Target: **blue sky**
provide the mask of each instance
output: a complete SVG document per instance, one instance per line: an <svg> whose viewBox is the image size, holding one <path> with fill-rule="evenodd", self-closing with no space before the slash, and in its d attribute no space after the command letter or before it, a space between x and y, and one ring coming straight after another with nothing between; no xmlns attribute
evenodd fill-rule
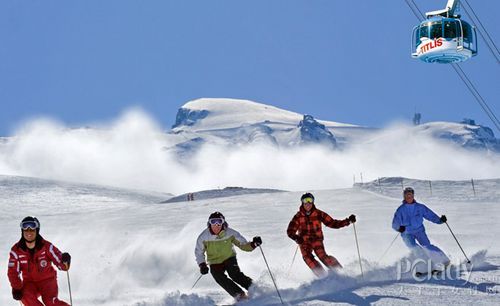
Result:
<svg viewBox="0 0 500 306"><path fill-rule="evenodd" d="M149 113L167 130L174 122L177 109L187 101L203 97L223 97L249 99L297 112L310 114L321 119L379 127L398 119L410 120L415 109L423 114L423 121L458 121L467 116L483 124L494 127L450 66L424 63L410 58L410 37L412 28L418 22L404 1L346 1L334 0L312 1L236 1L232 0L208 1L99 0L61 1L6 0L0 2L0 135L11 135L22 122L38 116L49 116L72 126L111 120L130 107L139 106ZM500 116L500 67L480 40L479 55L462 66L496 114ZM500 9L500 1L468 0L499 46L500 30L497 13ZM444 8L446 0L414 0L423 11Z"/></svg>

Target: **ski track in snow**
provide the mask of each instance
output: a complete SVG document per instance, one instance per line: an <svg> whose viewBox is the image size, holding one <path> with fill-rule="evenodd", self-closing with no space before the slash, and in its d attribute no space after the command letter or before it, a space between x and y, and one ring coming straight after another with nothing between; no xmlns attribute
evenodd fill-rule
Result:
<svg viewBox="0 0 500 306"><path fill-rule="evenodd" d="M392 193L380 195L374 187L366 191L356 188L316 191L317 207L340 219L354 212L358 217L357 229L365 278L360 275L352 226L337 230L324 228L326 249L344 265L344 269L331 273L325 278L315 279L298 254L292 268L291 263L296 246L285 234L288 222L298 209L300 192L246 195L216 199L166 204L157 204L169 197L156 193L17 177L0 176L0 205L3 213L0 217L0 245L7 259L9 249L19 238L19 222L25 215L37 215L41 222L41 234L60 248L71 253L73 257L71 276L74 305L213 305L233 303L232 299L217 285L210 275L204 276L193 290L189 289L200 274L194 259L194 246L197 235L204 229L207 216L216 209L225 214L230 225L249 239L256 235L263 236L263 248L285 303L291 305L326 305L345 303L360 305L377 304L429 303L450 304L500 304L500 249L495 239L500 233L497 223L500 207L495 198L499 185L492 182L473 200L450 199L446 194L446 182L440 185L440 192L430 196L416 189L416 198L439 214L446 214L451 226L473 263L472 273L464 275L452 274L450 279L416 281L407 273L397 279L397 263L408 256L407 250L399 238L381 262L377 262L396 234L390 227L391 217L401 201ZM238 305L279 305L280 302L259 250L248 253L237 250L241 270L255 280L255 286L250 289L251 299ZM431 242L441 247L452 258L452 263L463 260L463 255L446 227L427 222L426 226ZM6 273L0 275L0 305L17 305L12 299ZM65 273L59 272L60 299L69 300ZM7 260L0 262L0 271L6 271ZM457 190L456 184L449 183L449 190ZM394 189L400 184L394 179ZM463 187L462 193L470 192Z"/></svg>

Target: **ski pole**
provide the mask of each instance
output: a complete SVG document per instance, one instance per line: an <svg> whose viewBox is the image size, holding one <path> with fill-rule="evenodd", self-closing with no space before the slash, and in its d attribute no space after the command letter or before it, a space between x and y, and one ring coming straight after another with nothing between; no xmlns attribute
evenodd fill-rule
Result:
<svg viewBox="0 0 500 306"><path fill-rule="evenodd" d="M298 244L297 246L292 260L292 262L290 266L289 270L287 274L289 275L293 266L295 259L299 248Z"/></svg>
<svg viewBox="0 0 500 306"><path fill-rule="evenodd" d="M460 248L462 252L467 260L467 264L468 263L470 264L471 262L467 256L459 242L451 229L447 222L445 222L445 223L450 231L455 240Z"/></svg>
<svg viewBox="0 0 500 306"><path fill-rule="evenodd" d="M363 271L362 267L361 258L360 254L358 241L356 229L355 224L356 223L352 223L353 225L355 237L357 249L358 254L359 262L362 278L364 279Z"/></svg>
<svg viewBox="0 0 500 306"><path fill-rule="evenodd" d="M195 287L199 280L202 278L203 274L201 274L195 282L191 288L191 290Z"/></svg>
<svg viewBox="0 0 500 306"><path fill-rule="evenodd" d="M386 250L378 260L379 263L381 260L386 254L390 249L398 237L399 235L399 233L397 233L395 237L389 246Z"/></svg>
<svg viewBox="0 0 500 306"><path fill-rule="evenodd" d="M271 271L268 264L267 260L262 249L260 245L259 244L259 248L262 254L263 258L265 262L270 275L273 282L276 290L281 302L281 304L284 304L281 296L275 281Z"/></svg>
<svg viewBox="0 0 500 306"><path fill-rule="evenodd" d="M69 272L67 269L66 273L67 271L67 278L69 291L70 299L70 304L71 306L73 305L72 300L72 295L71 288L70 279Z"/></svg>

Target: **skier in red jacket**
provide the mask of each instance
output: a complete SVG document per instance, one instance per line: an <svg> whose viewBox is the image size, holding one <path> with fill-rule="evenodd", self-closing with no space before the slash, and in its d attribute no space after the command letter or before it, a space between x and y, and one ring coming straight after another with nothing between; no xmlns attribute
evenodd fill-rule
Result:
<svg viewBox="0 0 500 306"><path fill-rule="evenodd" d="M339 229L357 221L355 215L351 215L347 218L343 220L338 220L334 219L326 213L316 208L314 204L314 196L310 193L304 193L301 198L301 205L299 210L290 222L287 231L287 235L299 245L304 261L317 276L321 276L325 275L325 271L321 265L314 257L313 251L322 263L330 269L342 267L336 258L326 253L323 242L324 238L322 228L322 223L329 227Z"/></svg>
<svg viewBox="0 0 500 306"><path fill-rule="evenodd" d="M20 225L22 234L21 239L11 249L8 267L8 275L11 285L13 298L22 302L23 306L69 306L69 304L58 299L57 273L51 264L56 265L58 269L65 271L69 270L71 261L71 256L67 253L63 253L51 243L43 239L39 233L40 229L40 224L37 218L29 216L22 220ZM38 297L42 298L43 303L39 301Z"/></svg>

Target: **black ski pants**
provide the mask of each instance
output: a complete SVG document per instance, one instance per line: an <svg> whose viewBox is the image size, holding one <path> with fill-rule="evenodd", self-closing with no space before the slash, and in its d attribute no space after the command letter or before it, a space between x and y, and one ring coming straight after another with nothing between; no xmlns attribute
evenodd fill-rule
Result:
<svg viewBox="0 0 500 306"><path fill-rule="evenodd" d="M235 297L239 295L245 293L237 284L248 290L252 283L252 279L247 276L241 272L239 267L237 261L236 257L231 257L220 264L214 264L210 265L210 271L212 275L216 282L228 292L231 296ZM230 278L227 278L226 271Z"/></svg>

